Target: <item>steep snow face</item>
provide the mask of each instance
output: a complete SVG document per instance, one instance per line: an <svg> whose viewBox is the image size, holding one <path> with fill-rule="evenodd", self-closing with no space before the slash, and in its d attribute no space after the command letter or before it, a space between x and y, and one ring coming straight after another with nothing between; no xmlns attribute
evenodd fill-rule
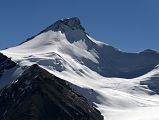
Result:
<svg viewBox="0 0 159 120"><path fill-rule="evenodd" d="M4 50L3 49L2 53L10 57L15 61L21 66L29 66L36 63L40 65L40 66L56 76L72 83L72 88L87 98L90 102L95 104L105 117L106 120L154 120L159 119L159 115L155 112L159 110L159 96L155 94L158 93L156 84L159 79L159 70L157 65L159 64L159 53L155 51L151 50L146 50L142 52L138 53L126 53L119 50L111 46L105 44L101 42L95 40L88 35L87 35L78 18L71 18L58 21L37 35L28 40L22 44L18 46ZM121 78L114 78L116 77L123 77Z"/></svg>
<svg viewBox="0 0 159 120"><path fill-rule="evenodd" d="M2 52L18 62L22 60L24 61L32 64L35 58L39 58L39 60L43 59L40 54L44 55L53 53L54 57L54 53L62 59L67 60L66 63L70 65L73 69L77 69L72 62L76 63L79 66L83 65L103 76L108 77L132 78L140 76L152 70L155 66L159 64L159 53L155 51L151 50L146 50L142 52L138 53L126 53L119 50L103 43L95 40L85 33L85 29L81 26L79 18L71 18L67 19L60 20L56 22L37 35L28 40L22 44L18 46L4 50ZM66 66L62 62L61 65ZM52 61L49 59L50 63ZM42 61L38 63L43 63ZM42 65L44 64L39 64Z"/></svg>

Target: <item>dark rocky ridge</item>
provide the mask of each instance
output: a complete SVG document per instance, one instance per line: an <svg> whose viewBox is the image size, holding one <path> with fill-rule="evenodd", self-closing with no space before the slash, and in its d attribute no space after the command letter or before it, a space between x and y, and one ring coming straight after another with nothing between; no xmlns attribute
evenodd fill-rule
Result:
<svg viewBox="0 0 159 120"><path fill-rule="evenodd" d="M16 66L16 63L14 62L9 58L1 53L0 54L0 77L1 77L4 71L12 68Z"/></svg>
<svg viewBox="0 0 159 120"><path fill-rule="evenodd" d="M93 107L93 106L89 104L85 98L77 94L70 88L68 83L65 81L49 73L48 72L37 65L33 65L24 72L17 80L17 81L1 90L0 93L0 120L103 120L103 117L98 110Z"/></svg>

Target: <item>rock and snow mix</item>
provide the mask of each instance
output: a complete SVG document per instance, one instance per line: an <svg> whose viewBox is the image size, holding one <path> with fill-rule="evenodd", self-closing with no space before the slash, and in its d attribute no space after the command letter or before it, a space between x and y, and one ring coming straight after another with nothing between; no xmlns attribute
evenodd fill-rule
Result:
<svg viewBox="0 0 159 120"><path fill-rule="evenodd" d="M126 53L119 50L103 43L95 40L89 36L81 25L78 18L71 18L58 21L54 24L50 26L39 34L33 37L22 44L18 46L4 50L0 51L5 55L12 58L19 66L29 66L34 64L38 64L49 72L60 78L72 83L72 88L77 92L81 94L87 98L89 102L95 104L104 116L106 120L158 120L159 118L158 109L159 111L159 95L155 94L157 89L152 89L152 85L157 83L159 79L159 66L157 66L159 63L159 53L155 51L151 50L138 53ZM7 79L11 79L10 77L6 77L7 72L14 77L22 72L21 68L16 68L17 70L13 72L12 71L8 71L1 77ZM12 81L5 80L7 85ZM0 81L0 84L3 84L4 85L3 81ZM141 84L144 82L145 84ZM158 88L159 90L159 83Z"/></svg>

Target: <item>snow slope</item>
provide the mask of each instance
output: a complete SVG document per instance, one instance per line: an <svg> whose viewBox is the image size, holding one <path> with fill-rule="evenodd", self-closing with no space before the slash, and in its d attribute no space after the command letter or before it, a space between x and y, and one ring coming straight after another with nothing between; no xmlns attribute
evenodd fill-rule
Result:
<svg viewBox="0 0 159 120"><path fill-rule="evenodd" d="M21 66L29 66L33 64L38 64L45 69L56 76L72 83L72 88L84 96L100 110L104 116L106 120L159 120L159 114L156 113L159 109L159 97L156 93L158 88L152 89L159 79L159 67L157 66L159 63L159 53L155 51L151 50L146 50L142 52L138 53L126 53L119 50L103 43L95 40L89 36L81 25L78 18L71 18L58 21L37 35L17 46L1 51L4 54L9 57Z"/></svg>

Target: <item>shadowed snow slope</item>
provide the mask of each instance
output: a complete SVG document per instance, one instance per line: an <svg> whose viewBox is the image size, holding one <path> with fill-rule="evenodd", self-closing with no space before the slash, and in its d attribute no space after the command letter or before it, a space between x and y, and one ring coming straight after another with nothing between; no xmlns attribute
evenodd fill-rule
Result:
<svg viewBox="0 0 159 120"><path fill-rule="evenodd" d="M156 113L159 109L159 96L156 94L159 93L158 84L159 76L159 71L158 67L159 61L159 53L156 51L148 49L142 52L138 53L129 53L123 52L113 47L101 42L95 40L88 35L85 30L81 25L79 18L72 18L60 20L56 22L35 36L27 40L18 46L14 47L1 51L5 55L12 58L19 66L29 66L35 64L37 64L51 73L60 78L70 82L72 87L77 93L81 94L87 98L90 103L94 103L104 116L106 120L155 120L159 119L159 115Z"/></svg>

